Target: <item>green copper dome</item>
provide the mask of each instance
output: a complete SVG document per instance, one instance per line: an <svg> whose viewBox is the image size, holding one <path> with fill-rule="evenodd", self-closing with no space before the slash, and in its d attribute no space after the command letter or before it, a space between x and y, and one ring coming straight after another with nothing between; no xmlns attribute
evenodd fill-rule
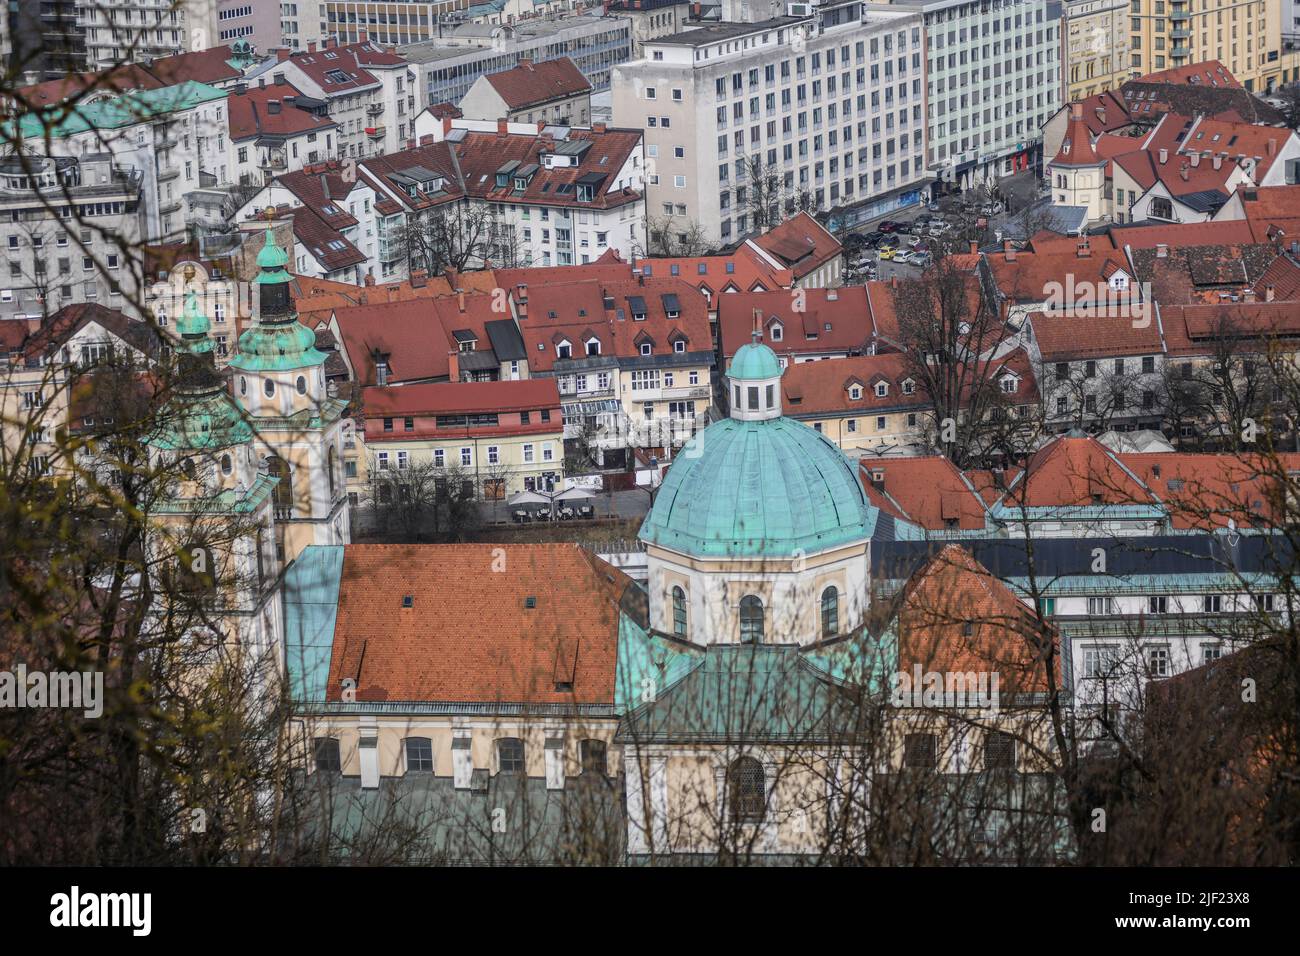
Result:
<svg viewBox="0 0 1300 956"><path fill-rule="evenodd" d="M733 380L762 380L780 377L782 373L778 358L772 349L766 345L756 341L740 347L733 357L726 374Z"/></svg>
<svg viewBox="0 0 1300 956"><path fill-rule="evenodd" d="M182 339L178 350L192 354L200 354L212 352L213 344L208 336L211 326L210 322L199 307L196 293L192 289L187 295L181 316L176 319L176 332Z"/></svg>
<svg viewBox="0 0 1300 956"><path fill-rule="evenodd" d="M266 232L264 245L256 259L257 266L265 272L285 269L289 260L288 252L275 242L272 230L268 228ZM255 281L262 283L274 281L288 281L287 272L284 279L272 278L265 274L258 277Z"/></svg>
<svg viewBox="0 0 1300 956"><path fill-rule="evenodd" d="M851 462L833 444L809 426L787 418L753 421L726 419L712 424L681 452L672 465L638 534L643 541L695 556L794 557L869 538L874 529L876 512L868 503Z"/></svg>
<svg viewBox="0 0 1300 956"><path fill-rule="evenodd" d="M317 366L326 362L327 356L315 347L315 332L296 322L269 324L259 323L248 328L239 336L237 353L228 363L229 367L248 372L271 371L283 371Z"/></svg>
<svg viewBox="0 0 1300 956"><path fill-rule="evenodd" d="M175 395L162 419L166 424L148 443L157 448L178 451L196 451L228 448L250 442L253 438L253 429L219 379L216 386Z"/></svg>

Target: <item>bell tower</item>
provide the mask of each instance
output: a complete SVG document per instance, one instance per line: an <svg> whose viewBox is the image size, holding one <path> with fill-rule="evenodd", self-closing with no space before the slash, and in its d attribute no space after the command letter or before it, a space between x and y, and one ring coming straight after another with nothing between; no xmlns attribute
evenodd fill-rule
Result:
<svg viewBox="0 0 1300 956"><path fill-rule="evenodd" d="M347 544L350 536L350 515L341 473L342 429L347 403L330 395L324 372L326 355L315 347L315 333L300 323L294 305L288 252L277 244L269 226L256 261L260 272L254 281L256 317L240 335L236 355L229 361L232 388L255 433L254 448L261 469L276 480L274 499L277 545L282 561L291 562L306 546Z"/></svg>

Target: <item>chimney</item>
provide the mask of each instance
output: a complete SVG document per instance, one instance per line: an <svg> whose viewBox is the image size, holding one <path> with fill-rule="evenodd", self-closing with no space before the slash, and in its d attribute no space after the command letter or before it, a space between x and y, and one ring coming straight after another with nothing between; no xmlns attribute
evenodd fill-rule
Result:
<svg viewBox="0 0 1300 956"><path fill-rule="evenodd" d="M247 91L248 87L246 82L241 82L234 85L233 90L236 95L244 95Z"/></svg>
<svg viewBox="0 0 1300 956"><path fill-rule="evenodd" d="M420 137L419 142L420 146L432 145L434 142L434 138L432 134L426 134ZM444 120L444 124L450 125L450 119Z"/></svg>
<svg viewBox="0 0 1300 956"><path fill-rule="evenodd" d="M969 253L973 255L978 253L978 242L975 240L971 240L969 243Z"/></svg>
<svg viewBox="0 0 1300 956"><path fill-rule="evenodd" d="M1221 169L1222 163L1222 154L1215 154L1213 157L1213 169L1217 170Z"/></svg>
<svg viewBox="0 0 1300 956"><path fill-rule="evenodd" d="M1090 244L1089 239L1085 236L1080 239L1077 245L1077 249L1076 254L1078 258L1086 258L1090 257Z"/></svg>
<svg viewBox="0 0 1300 956"><path fill-rule="evenodd" d="M428 275L427 270L421 269L416 269L411 272L410 277L410 283L412 288L426 288Z"/></svg>
<svg viewBox="0 0 1300 956"><path fill-rule="evenodd" d="M517 64L519 68L531 71L534 69L532 58L520 58Z"/></svg>
<svg viewBox="0 0 1300 956"><path fill-rule="evenodd" d="M277 73L275 76L275 85L279 86L283 86L288 85L286 77L283 73Z"/></svg>
<svg viewBox="0 0 1300 956"><path fill-rule="evenodd" d="M1071 118L1074 120L1081 120L1083 116L1083 107L1082 103L1073 103L1071 106Z"/></svg>
<svg viewBox="0 0 1300 956"><path fill-rule="evenodd" d="M592 125L593 132L598 133L603 133L607 132L607 125L603 122L594 122Z"/></svg>
<svg viewBox="0 0 1300 956"><path fill-rule="evenodd" d="M1242 297L1243 301L1250 303L1254 302L1256 298L1256 294L1253 288L1248 287L1242 290Z"/></svg>
<svg viewBox="0 0 1300 956"><path fill-rule="evenodd" d="M1014 262L1016 257L1015 249L1013 247L1011 240L1008 239L1003 241L1003 249L1005 261L1010 262Z"/></svg>
<svg viewBox="0 0 1300 956"><path fill-rule="evenodd" d="M372 272L368 272L364 278L364 283L366 287L373 287L375 284L375 280L374 276Z"/></svg>
<svg viewBox="0 0 1300 956"><path fill-rule="evenodd" d="M449 382L460 382L460 373L458 355L458 350L454 349L448 351L448 378Z"/></svg>
<svg viewBox="0 0 1300 956"><path fill-rule="evenodd" d="M1167 163L1168 156L1168 152L1167 148L1161 148L1158 152L1158 161L1161 166Z"/></svg>
<svg viewBox="0 0 1300 956"><path fill-rule="evenodd" d="M497 130L498 135L502 135L503 136L508 134L508 122L506 118L498 119Z"/></svg>
<svg viewBox="0 0 1300 956"><path fill-rule="evenodd" d="M458 307L458 311L463 314L465 311L465 295L463 291L457 293Z"/></svg>
<svg viewBox="0 0 1300 956"><path fill-rule="evenodd" d="M289 59L290 53L289 49L285 48L276 48L276 54L277 62L283 62Z"/></svg>
<svg viewBox="0 0 1300 956"><path fill-rule="evenodd" d="M1096 109L1096 114L1099 121L1103 124L1106 122L1106 112L1104 106L1098 106Z"/></svg>
<svg viewBox="0 0 1300 956"><path fill-rule="evenodd" d="M363 43L368 42L368 30L363 29L359 31L359 42Z"/></svg>
<svg viewBox="0 0 1300 956"><path fill-rule="evenodd" d="M332 35L325 38L323 42L323 49L332 49L337 46L337 38Z"/></svg>
<svg viewBox="0 0 1300 956"><path fill-rule="evenodd" d="M449 266L444 269L444 277L448 283L450 290L457 292L461 291L459 284L459 273L455 268Z"/></svg>
<svg viewBox="0 0 1300 956"><path fill-rule="evenodd" d="M892 289L897 289L898 285L898 277L897 273L893 273L890 277L890 284Z"/></svg>
<svg viewBox="0 0 1300 956"><path fill-rule="evenodd" d="M1275 297L1275 287L1271 284L1266 284L1264 292L1264 302L1273 302Z"/></svg>
<svg viewBox="0 0 1300 956"><path fill-rule="evenodd" d="M1270 138L1267 143L1267 154L1271 157L1275 156L1277 152L1277 142L1275 138Z"/></svg>
<svg viewBox="0 0 1300 956"><path fill-rule="evenodd" d="M1156 246L1156 258L1168 258L1168 245L1164 243L1158 243Z"/></svg>
<svg viewBox="0 0 1300 956"><path fill-rule="evenodd" d="M315 40L308 42L308 53L315 53L317 44Z"/></svg>
<svg viewBox="0 0 1300 956"><path fill-rule="evenodd" d="M1190 163L1192 167L1199 167L1201 156L1200 152L1193 152L1190 156Z"/></svg>
<svg viewBox="0 0 1300 956"><path fill-rule="evenodd" d="M1180 168L1180 176L1183 181L1189 181L1189 168L1187 163L1183 163Z"/></svg>

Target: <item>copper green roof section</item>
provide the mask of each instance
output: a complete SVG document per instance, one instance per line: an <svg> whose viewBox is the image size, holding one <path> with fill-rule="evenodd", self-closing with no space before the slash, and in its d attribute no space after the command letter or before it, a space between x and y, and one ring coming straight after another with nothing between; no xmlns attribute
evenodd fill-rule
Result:
<svg viewBox="0 0 1300 956"><path fill-rule="evenodd" d="M257 266L264 271L254 281L259 284L269 284L285 282L289 282L291 278L286 268L289 258L287 251L278 245L275 241L272 230L268 228L265 235L264 244L256 259Z"/></svg>
<svg viewBox="0 0 1300 956"><path fill-rule="evenodd" d="M176 332L182 338L177 350L193 355L213 352L213 344L208 335L211 324L198 305L197 295L192 289L188 294L181 314L176 321Z"/></svg>
<svg viewBox="0 0 1300 956"><path fill-rule="evenodd" d="M760 421L723 420L710 425L687 446L672 465L639 532L641 540L690 555L706 557L793 557L869 539L875 526L876 512L867 500L851 463L835 445L807 425L785 418Z"/></svg>
<svg viewBox="0 0 1300 956"><path fill-rule="evenodd" d="M619 713L627 713L684 677L700 660L702 649L648 631L626 614L620 614L615 693L615 710Z"/></svg>
<svg viewBox="0 0 1300 956"><path fill-rule="evenodd" d="M616 740L624 743L683 742L740 744L748 742L818 742L850 739L860 715L853 690L834 681L804 660L797 645L712 645L685 676L627 714L621 720Z"/></svg>
<svg viewBox="0 0 1300 956"><path fill-rule="evenodd" d="M121 129L209 102L227 98L227 92L212 86L194 81L184 82L159 89L130 91L119 96L102 98L87 102L75 97L64 103L53 105L39 111L26 113L19 119L16 134L13 121L6 122L0 129L0 133L9 140L19 136L28 140L57 139L93 130L114 130Z"/></svg>
<svg viewBox="0 0 1300 956"><path fill-rule="evenodd" d="M250 442L253 437L253 429L232 397L219 379L218 384L201 390L177 389L161 419L166 424L149 440L149 444L158 449L178 451L199 451L229 448Z"/></svg>
<svg viewBox="0 0 1300 956"><path fill-rule="evenodd" d="M237 354L229 360L229 367L248 372L273 371L284 371L314 367L326 362L326 355L315 347L316 335L297 321L286 323L266 324L258 323L246 329L239 337Z"/></svg>
<svg viewBox="0 0 1300 956"><path fill-rule="evenodd" d="M325 701L327 680L334 639L339 589L344 559L344 547L340 545L328 546L312 545L305 548L284 574L285 647L287 671L293 702L303 704Z"/></svg>
<svg viewBox="0 0 1300 956"><path fill-rule="evenodd" d="M734 355L727 371L727 375L734 380L762 380L780 377L782 373L778 358L770 347L756 341L740 347Z"/></svg>

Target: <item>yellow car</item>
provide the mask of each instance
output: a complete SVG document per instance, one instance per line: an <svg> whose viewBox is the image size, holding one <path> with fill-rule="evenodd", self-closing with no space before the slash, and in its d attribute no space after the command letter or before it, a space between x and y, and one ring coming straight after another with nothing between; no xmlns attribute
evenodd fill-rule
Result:
<svg viewBox="0 0 1300 956"><path fill-rule="evenodd" d="M878 257L881 261L891 260L893 259L896 251L896 247L890 246L884 246L879 250Z"/></svg>

